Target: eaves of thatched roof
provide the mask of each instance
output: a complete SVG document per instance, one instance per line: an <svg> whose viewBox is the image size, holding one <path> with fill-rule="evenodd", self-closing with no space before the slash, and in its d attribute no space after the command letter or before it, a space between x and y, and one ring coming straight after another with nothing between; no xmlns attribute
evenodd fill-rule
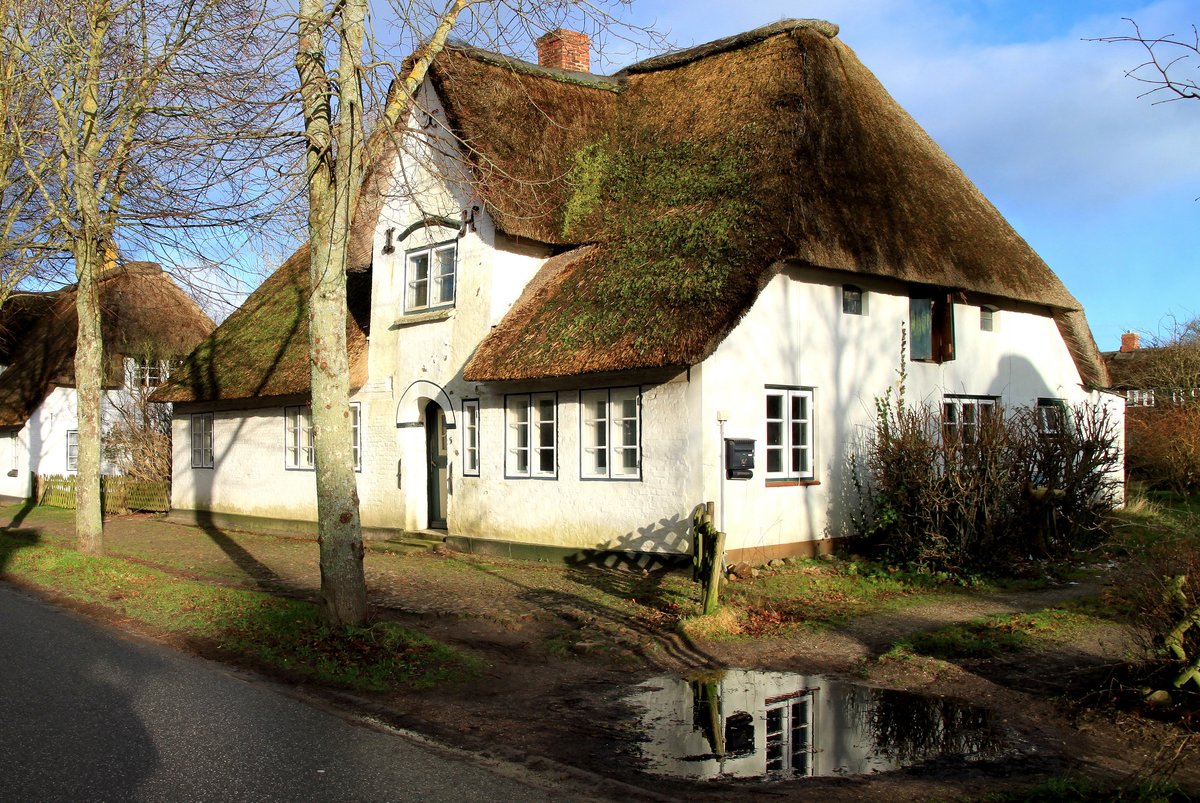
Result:
<svg viewBox="0 0 1200 803"><path fill-rule="evenodd" d="M309 277L309 248L305 244L287 260L242 305L194 349L172 375L152 396L152 401L171 402L209 401L309 394L311 387L308 323ZM353 275L347 288L352 313L347 316L347 345L352 389L361 387L366 377L367 338L364 329L368 324L370 273Z"/></svg>
<svg viewBox="0 0 1200 803"><path fill-rule="evenodd" d="M122 367L118 358L128 356L161 359L182 357L214 329L211 319L154 263L134 262L105 271L99 279L103 342L108 364L107 384L114 386L120 383ZM21 427L54 386L73 386L77 328L76 287L72 285L50 293L13 294L0 312L0 327L7 333L0 338L8 367L0 377L0 427Z"/></svg>
<svg viewBox="0 0 1200 803"><path fill-rule="evenodd" d="M589 243L596 247L556 263L557 273L527 309L519 302L489 336L464 372L473 381L543 378L588 372L694 364L704 359L737 323L781 261L847 271L1038 305L1055 314L1086 384L1103 385L1104 371L1078 301L965 175L883 88L827 22L792 19L702 46L637 63L602 82L588 82L465 48L447 48L429 75L478 182L476 189L501 231L565 249ZM680 197L678 183L655 182L654 159L679 174L691 171L702 194ZM648 238L661 231L664 242L677 234L682 221L692 233L682 248L655 248ZM699 243L715 231L723 236L706 249ZM731 219L741 231L729 234Z"/></svg>

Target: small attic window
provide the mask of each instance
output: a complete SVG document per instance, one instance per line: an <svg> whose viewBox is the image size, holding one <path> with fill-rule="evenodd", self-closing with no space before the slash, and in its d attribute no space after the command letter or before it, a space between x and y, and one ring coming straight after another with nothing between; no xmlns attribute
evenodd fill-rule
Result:
<svg viewBox="0 0 1200 803"><path fill-rule="evenodd" d="M842 310L843 314L852 315L866 315L866 293L858 286L848 284L842 286Z"/></svg>
<svg viewBox="0 0 1200 803"><path fill-rule="evenodd" d="M998 312L996 307L989 305L983 305L980 309L980 330L986 332L992 332L996 331Z"/></svg>

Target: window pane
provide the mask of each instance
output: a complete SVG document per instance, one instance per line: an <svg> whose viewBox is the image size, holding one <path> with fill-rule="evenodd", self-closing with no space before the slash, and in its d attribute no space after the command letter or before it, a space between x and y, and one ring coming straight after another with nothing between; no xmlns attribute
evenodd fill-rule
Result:
<svg viewBox="0 0 1200 803"><path fill-rule="evenodd" d="M766 416L768 420L782 420L783 416L783 396L780 394L767 394Z"/></svg>
<svg viewBox="0 0 1200 803"><path fill-rule="evenodd" d="M435 304L447 304L453 302L455 285L455 247L439 249L436 253L437 263L437 280L438 286L435 291Z"/></svg>
<svg viewBox="0 0 1200 803"><path fill-rule="evenodd" d="M409 263L410 307L415 308L427 307L429 303L429 258L427 253L421 253L410 256Z"/></svg>
<svg viewBox="0 0 1200 803"><path fill-rule="evenodd" d="M781 447L783 443L784 426L782 421L768 421L767 426L767 447Z"/></svg>
<svg viewBox="0 0 1200 803"><path fill-rule="evenodd" d="M933 300L928 298L912 298L910 302L910 314L909 339L910 359L915 360L929 360L933 358L933 327L932 314Z"/></svg>

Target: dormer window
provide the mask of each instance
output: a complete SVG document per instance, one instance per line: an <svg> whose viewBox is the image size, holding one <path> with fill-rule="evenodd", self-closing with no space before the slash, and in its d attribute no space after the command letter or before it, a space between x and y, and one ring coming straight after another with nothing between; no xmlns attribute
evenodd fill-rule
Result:
<svg viewBox="0 0 1200 803"><path fill-rule="evenodd" d="M842 310L843 314L852 315L866 315L866 294L862 289L857 286L847 284L842 286Z"/></svg>
<svg viewBox="0 0 1200 803"><path fill-rule="evenodd" d="M419 312L442 307L453 306L455 301L456 279L456 243L452 242L408 252L406 256L406 291L405 312Z"/></svg>

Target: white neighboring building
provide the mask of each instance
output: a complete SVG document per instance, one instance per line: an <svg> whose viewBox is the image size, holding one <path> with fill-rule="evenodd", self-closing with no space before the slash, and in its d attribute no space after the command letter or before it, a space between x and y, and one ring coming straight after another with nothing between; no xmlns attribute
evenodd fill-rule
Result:
<svg viewBox="0 0 1200 803"><path fill-rule="evenodd" d="M26 499L33 493L33 477L74 474L78 452L77 396L74 384L74 361L77 324L74 285L48 293L13 293L0 313L0 357L7 367L0 375L0 500L11 502ZM213 330L212 320L154 263L132 262L108 269L101 278L102 329L108 365L101 415L104 432L112 426L122 410L129 410L135 384L147 388L158 384L170 363L177 361ZM116 467L104 460L101 473L117 473Z"/></svg>
<svg viewBox="0 0 1200 803"><path fill-rule="evenodd" d="M785 21L729 39L642 62L610 77L521 62L458 45L442 53L419 92L406 128L368 171L352 244L349 335L362 519L369 531L438 531L455 546L517 556L687 552L692 508L717 501L732 558L753 560L819 551L844 532L847 449L873 421L875 399L895 384L902 332L909 332L907 398L934 402L965 422L987 405L1102 404L1121 417L1080 306L1048 268L822 21ZM307 402L306 249L301 249L204 343L156 398L175 402L173 506L179 516L311 530L316 516ZM753 478L730 480L725 467L725 438L752 439ZM542 39L577 49L565 65L587 56L586 37L557 31Z"/></svg>

